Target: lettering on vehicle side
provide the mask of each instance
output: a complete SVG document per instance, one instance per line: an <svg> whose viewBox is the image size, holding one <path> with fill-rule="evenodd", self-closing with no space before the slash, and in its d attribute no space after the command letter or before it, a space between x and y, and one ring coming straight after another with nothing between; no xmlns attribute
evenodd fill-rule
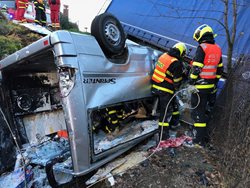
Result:
<svg viewBox="0 0 250 188"><path fill-rule="evenodd" d="M111 84L115 84L116 82L116 78L84 78L83 81L84 84L100 84L98 83L102 84L104 83Z"/></svg>

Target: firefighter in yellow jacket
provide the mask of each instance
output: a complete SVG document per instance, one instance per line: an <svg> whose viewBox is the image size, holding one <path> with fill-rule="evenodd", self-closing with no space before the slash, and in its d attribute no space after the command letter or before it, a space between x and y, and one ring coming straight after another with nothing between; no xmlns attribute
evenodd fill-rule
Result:
<svg viewBox="0 0 250 188"><path fill-rule="evenodd" d="M214 38L215 36L211 27L207 24L203 24L196 29L192 37L200 44L197 48L195 56L193 60L192 66L189 77L190 83L196 87L199 91L199 99L197 94L192 94L191 98L191 102L192 106L196 106L198 104L197 108L194 109L191 114L194 121L195 139L193 140L195 144L198 144L204 146L208 140L206 110L211 96L215 96L217 88L216 87L219 80L221 76L223 71L222 54L221 48L216 44Z"/></svg>
<svg viewBox="0 0 250 188"><path fill-rule="evenodd" d="M34 2L33 2L35 6L36 15L35 19L35 23L40 25L42 26L46 26L46 14L45 5L43 0L34 0Z"/></svg>
<svg viewBox="0 0 250 188"><path fill-rule="evenodd" d="M187 50L186 45L180 42L174 45L167 53L162 54L159 58L154 71L152 78L152 93L159 96L160 113L159 122L159 129L163 128L162 138L163 140L168 139L169 135L169 128L178 121L179 113L177 104L175 99L170 103L169 108L167 112L172 111L172 114L166 113L165 118L164 117L166 107L168 103L180 85L182 80L183 67L182 66L182 58L185 54ZM172 115L171 122L169 120Z"/></svg>

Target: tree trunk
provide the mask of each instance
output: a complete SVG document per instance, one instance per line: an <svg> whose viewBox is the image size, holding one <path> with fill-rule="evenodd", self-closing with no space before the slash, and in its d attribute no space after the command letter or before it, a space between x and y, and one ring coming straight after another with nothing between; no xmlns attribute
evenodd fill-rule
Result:
<svg viewBox="0 0 250 188"><path fill-rule="evenodd" d="M227 74L228 72L229 74L232 69L232 59L233 45L232 44L228 44L227 55Z"/></svg>

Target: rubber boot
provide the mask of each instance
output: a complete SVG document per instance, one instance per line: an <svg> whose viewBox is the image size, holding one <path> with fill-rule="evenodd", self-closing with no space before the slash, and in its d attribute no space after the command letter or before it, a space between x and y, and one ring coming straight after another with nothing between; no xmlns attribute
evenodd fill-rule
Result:
<svg viewBox="0 0 250 188"><path fill-rule="evenodd" d="M163 127L163 131L161 126L159 126L159 127L159 139L164 140L170 139L169 138L169 127L167 126L163 126ZM162 138L160 138L161 136L161 129L163 132L162 133Z"/></svg>
<svg viewBox="0 0 250 188"><path fill-rule="evenodd" d="M203 147L206 145L207 139L207 128L205 127L195 127L196 133L195 139L193 141L194 144L197 144Z"/></svg>

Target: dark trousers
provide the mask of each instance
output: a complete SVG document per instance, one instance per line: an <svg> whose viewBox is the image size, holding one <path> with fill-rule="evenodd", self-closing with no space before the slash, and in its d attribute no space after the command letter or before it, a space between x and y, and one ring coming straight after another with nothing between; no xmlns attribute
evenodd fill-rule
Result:
<svg viewBox="0 0 250 188"><path fill-rule="evenodd" d="M206 114L208 118L208 120L211 116L211 113L213 110L216 100L216 92L211 92L213 93L210 93L208 97L208 101L206 110Z"/></svg>
<svg viewBox="0 0 250 188"><path fill-rule="evenodd" d="M203 92L201 91L197 94L199 94L199 98L198 97L196 93L192 94L191 99L191 103L192 107L193 107L197 106L195 109L193 109L191 114L192 118L194 121L194 128L196 132L196 133L194 141L196 143L204 144L206 143L208 138L207 127L207 120L206 111L209 98L210 94L210 92ZM200 98L200 101L199 99ZM197 105L198 103L198 106Z"/></svg>
<svg viewBox="0 0 250 188"><path fill-rule="evenodd" d="M175 98L174 97L170 103L169 102L171 98L172 98L173 95L169 93L165 92L167 93L161 94L159 96L159 108L160 112L159 121L159 128L160 132L163 126L162 139L165 140L169 138L169 127L170 129L171 125L175 125L178 121L179 123L179 114L175 113L173 115L173 112L177 112L178 110L178 106ZM166 110L168 103L169 103L169 104L167 111ZM166 111L166 114L165 112Z"/></svg>
<svg viewBox="0 0 250 188"><path fill-rule="evenodd" d="M172 114L171 119L169 123L170 127L171 128L179 124L180 120L179 106L177 102L177 98L175 96L172 101L171 108L172 106Z"/></svg>
<svg viewBox="0 0 250 188"><path fill-rule="evenodd" d="M38 8L37 10L36 8L36 15L35 22L40 25L45 26L46 26L46 15L44 11Z"/></svg>

